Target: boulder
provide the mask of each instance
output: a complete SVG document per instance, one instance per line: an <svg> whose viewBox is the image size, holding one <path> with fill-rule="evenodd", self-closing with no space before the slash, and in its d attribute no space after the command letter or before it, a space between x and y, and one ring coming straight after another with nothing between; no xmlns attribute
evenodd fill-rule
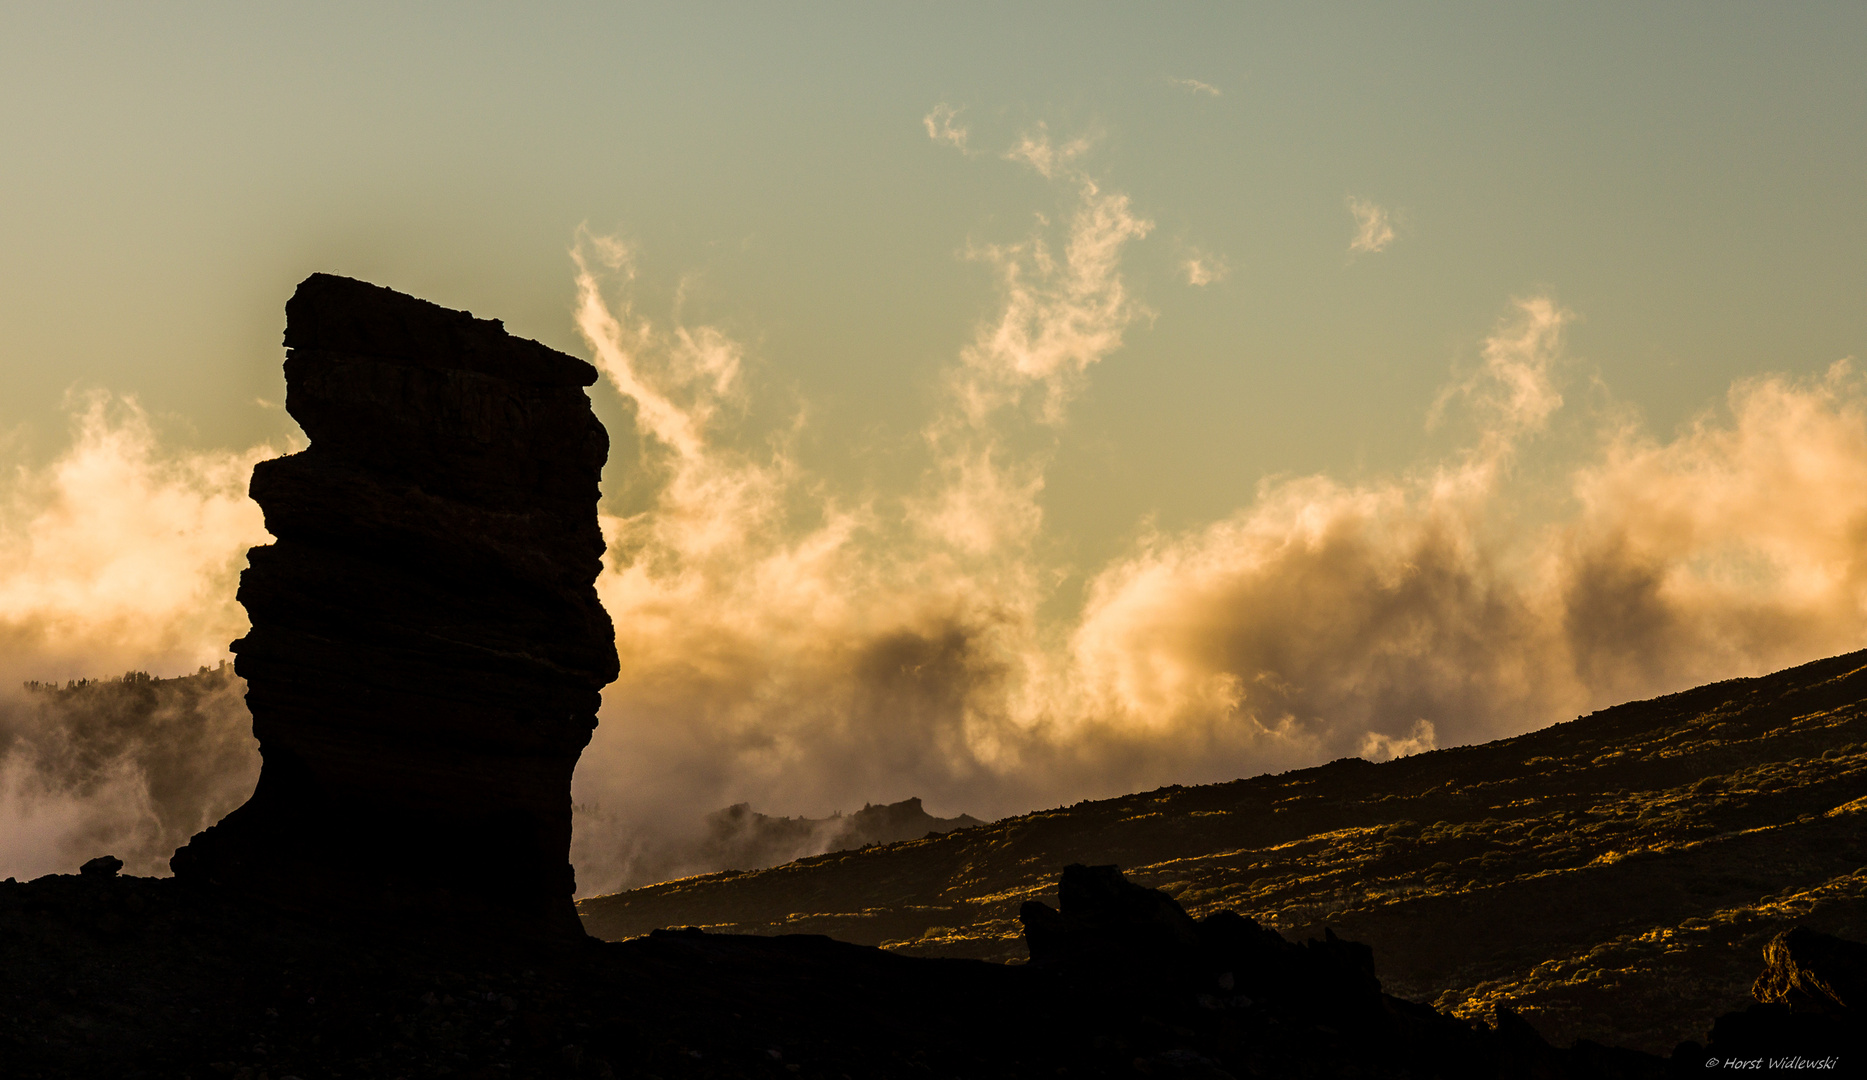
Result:
<svg viewBox="0 0 1867 1080"><path fill-rule="evenodd" d="M1753 1002L1742 1011L1724 1014L1715 1021L1707 1044L1683 1042L1673 1055L1681 1071L1689 1071L1700 1060L1725 1062L1727 1067L1774 1068L1835 1072L1841 1061L1857 1063L1867 1047L1860 1006L1867 988L1867 945L1800 926L1776 935L1764 948L1765 967L1752 985ZM1859 1070L1854 1063L1838 1071Z"/></svg>
<svg viewBox="0 0 1867 1080"><path fill-rule="evenodd" d="M1758 1002L1780 1002L1799 1012L1858 1014L1867 1003L1867 945L1799 926L1777 935L1764 948L1765 968L1752 985L1752 995Z"/></svg>
<svg viewBox="0 0 1867 1080"><path fill-rule="evenodd" d="M1478 1026L1381 992L1371 948L1325 929L1323 938L1296 943L1234 910L1218 910L1195 922L1169 894L1128 881L1115 866L1069 865L1059 883L1057 907L1027 901L1020 912L1032 961L1021 970L1038 999L1071 1019L1044 1035L1074 1052L1111 1053L1142 1074L1191 1077L1264 1076L1377 1076L1654 1078L1667 1072L1665 1063L1648 1055L1581 1042L1566 1051L1551 1046L1528 1020L1507 1004L1496 1007L1494 1024Z"/></svg>
<svg viewBox="0 0 1867 1080"><path fill-rule="evenodd" d="M124 865L121 859L110 855L104 855L89 860L80 866L80 875L87 877L108 878L116 875Z"/></svg>
<svg viewBox="0 0 1867 1080"><path fill-rule="evenodd" d="M1032 964L1077 980L1118 983L1168 994L1230 995L1229 1000L1263 1003L1281 1009L1326 1016L1369 1015L1379 1010L1383 999L1369 946L1342 939L1326 928L1324 938L1297 944L1241 913L1224 909L1195 922L1169 894L1131 882L1115 866L1066 865L1059 883L1057 909L1037 901L1025 902L1020 913Z"/></svg>
<svg viewBox="0 0 1867 1080"><path fill-rule="evenodd" d="M1200 951L1199 927L1169 895L1128 881L1114 865L1066 865L1059 883L1057 910L1037 901L1026 902L1019 913L1033 964L1152 965L1158 963L1181 964L1193 961Z"/></svg>

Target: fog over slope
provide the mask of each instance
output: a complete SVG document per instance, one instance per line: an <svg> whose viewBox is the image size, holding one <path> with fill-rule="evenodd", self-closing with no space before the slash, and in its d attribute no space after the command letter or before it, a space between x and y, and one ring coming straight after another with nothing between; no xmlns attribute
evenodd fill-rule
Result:
<svg viewBox="0 0 1867 1080"><path fill-rule="evenodd" d="M951 112L929 117L928 135L988 168L1032 169L1055 195L1029 234L967 249L999 296L951 364L920 434L921 475L900 490L848 490L809 470L795 449L809 412L769 439L748 428L748 404L772 389L757 376L754 351L720 329L637 308L629 243L584 231L573 247L577 320L608 388L630 404L636 429L612 431L619 454L636 443L627 501L610 491L602 521L610 547L598 589L616 624L623 666L577 774L575 859L585 894L637 879L647 854L703 838L706 814L742 801L765 813L816 815L920 795L933 814L990 816L1170 783L1224 779L1357 754L1375 758L1529 730L1601 706L1858 648L1866 631L1867 386L1845 360L1813 380L1761 375L1741 382L1679 432L1653 434L1562 341L1573 314L1551 296L1500 297L1497 324L1473 329L1478 359L1453 371L1429 423L1457 448L1369 481L1319 475L1266 478L1226 517L1186 531L1147 530L1106 566L1070 567L1044 517L1044 486L1074 399L1150 310L1124 277L1124 259L1154 231L1126 196L1097 179L1088 147L1035 130L1005 153L982 155ZM7 874L51 869L29 838L62 821L116 814L126 835L154 812L129 796L93 804L46 781L24 751L58 716L32 707L20 684L137 669L168 675L216 662L245 623L232 594L245 547L266 539L255 507L241 497L250 464L280 448L202 455L162 446L132 402L78 399L72 447L53 463L10 468L0 506L0 701L9 731L0 797ZM121 791L158 782L133 754L121 759Z"/></svg>
<svg viewBox="0 0 1867 1080"><path fill-rule="evenodd" d="M0 807L0 849L8 876L28 877L65 872L101 853L117 854L131 874L167 876L169 856L191 837L245 801L257 779L260 761L244 699L244 684L225 664L176 679L155 679L140 671L119 678L27 685L24 697L0 701L0 768L7 800Z"/></svg>

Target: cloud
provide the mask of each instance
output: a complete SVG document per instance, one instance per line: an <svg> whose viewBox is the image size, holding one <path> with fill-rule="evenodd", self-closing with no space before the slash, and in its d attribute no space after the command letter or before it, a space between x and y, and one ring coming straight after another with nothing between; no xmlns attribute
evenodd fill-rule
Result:
<svg viewBox="0 0 1867 1080"><path fill-rule="evenodd" d="M1867 392L1852 364L1843 360L1818 379L1752 378L1733 385L1722 411L1703 413L1674 440L1659 441L1625 420L1608 435L1599 459L1573 475L1577 517L1553 544L1565 638L1578 677L1603 697L1763 670L1797 659L1860 646L1867 579Z"/></svg>
<svg viewBox="0 0 1867 1080"><path fill-rule="evenodd" d="M1574 316L1548 296L1514 299L1515 318L1504 323L1482 343L1481 365L1465 377L1451 382L1438 394L1426 417L1428 429L1441 425L1453 400L1462 401L1468 418L1478 425L1478 437L1464 452L1470 460L1486 463L1487 469L1501 465L1524 437L1542 430L1564 400L1555 387L1554 366L1561 355L1562 333ZM1491 480L1474 472L1472 479Z"/></svg>
<svg viewBox="0 0 1867 1080"><path fill-rule="evenodd" d="M1169 83L1193 93L1216 97L1222 96L1221 90L1215 86L1195 79L1167 77Z"/></svg>
<svg viewBox="0 0 1867 1080"><path fill-rule="evenodd" d="M1437 749L1435 726L1429 721L1423 719L1416 721L1411 732L1403 737L1395 737L1372 732L1364 739L1358 756L1370 761L1380 762Z"/></svg>
<svg viewBox="0 0 1867 1080"><path fill-rule="evenodd" d="M994 268L1003 301L995 319L981 325L953 373L953 389L968 422L976 427L987 413L1035 383L1045 391L1044 415L1052 422L1061 422L1061 403L1088 368L1120 347L1126 327L1147 311L1134 300L1118 268L1125 246L1148 235L1153 223L1134 215L1127 195L1105 192L1093 180L1079 180L1065 244L1060 252L1040 233L1016 244L975 247L968 254Z"/></svg>
<svg viewBox="0 0 1867 1080"><path fill-rule="evenodd" d="M1229 267L1225 260L1217 257L1203 254L1195 254L1183 261L1182 267L1189 285L1200 287L1224 280L1229 273Z"/></svg>
<svg viewBox="0 0 1867 1080"><path fill-rule="evenodd" d="M1529 712L1546 717L1588 697L1550 635L1549 598L1538 594L1515 568L1548 562L1536 553L1512 551L1499 518L1511 514L1504 489L1510 463L1562 400L1550 383L1565 313L1545 298L1522 300L1481 346L1485 363L1461 387L1478 435L1457 454L1382 483L1350 485L1322 475L1263 482L1253 503L1221 521L1173 537L1156 536L1097 574L1072 641L1079 671L1103 713L1159 728L1227 726L1236 752L1253 746L1278 758L1307 749L1331 756L1422 744L1423 731L1465 743Z"/></svg>
<svg viewBox="0 0 1867 1080"><path fill-rule="evenodd" d="M1386 249L1395 240L1395 233L1386 210L1376 204L1350 196L1346 202L1356 224L1356 230L1349 246L1350 253L1377 253Z"/></svg>
<svg viewBox="0 0 1867 1080"><path fill-rule="evenodd" d="M1005 153L1005 159L1026 164L1048 180L1061 176L1073 162L1087 153L1093 143L1086 137L1079 137L1059 145L1052 142L1046 126L1040 123L1037 128L1020 136L1018 143Z"/></svg>
<svg viewBox="0 0 1867 1080"><path fill-rule="evenodd" d="M969 152L967 147L968 131L966 127L955 122L961 110L941 102L922 119L929 138L937 142L946 143L965 153Z"/></svg>
<svg viewBox="0 0 1867 1080"><path fill-rule="evenodd" d="M242 451L176 452L162 449L150 420L134 400L93 393L74 398L73 444L45 468L14 467L0 506L0 637L11 664L53 679L137 667L184 671L225 657L227 643L244 632L246 619L231 595L248 547L269 541L261 512L245 495L251 465L277 452L267 445Z"/></svg>
<svg viewBox="0 0 1867 1080"><path fill-rule="evenodd" d="M1616 702L1777 667L1858 646L1867 626L1859 564L1867 494L1867 394L1845 365L1818 381L1761 378L1734 386L1726 414L1707 413L1675 440L1657 441L1621 414L1600 433L1587 458L1566 468L1570 514L1533 530L1521 526L1509 466L1562 402L1549 380L1563 316L1551 300L1533 297L1484 343L1485 364L1463 390L1480 428L1470 447L1386 482L1352 485L1319 475L1264 483L1252 504L1222 521L1174 536L1154 537L1098 574L1073 640L1079 673L1100 695L1099 710L1162 730L1231 728L1234 753L1255 744L1268 753L1310 745L1318 757L1349 753L1378 756L1511 734Z"/></svg>

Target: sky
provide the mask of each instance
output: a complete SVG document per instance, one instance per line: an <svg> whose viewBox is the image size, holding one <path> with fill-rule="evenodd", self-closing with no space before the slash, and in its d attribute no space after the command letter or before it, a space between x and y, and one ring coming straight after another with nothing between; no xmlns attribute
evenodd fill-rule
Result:
<svg viewBox="0 0 1867 1080"><path fill-rule="evenodd" d="M1853 649L1867 639L1867 393L1857 360L1867 346L1866 10L1810 5L705 5L5 5L0 33L0 687L143 670L169 676L219 662L246 624L232 593L245 548L267 538L243 485L252 463L304 445L281 405L283 302L312 271L352 275L477 314L600 366L592 401L614 441L602 509L612 551L599 584L625 658L578 776L577 864L586 884L627 881L632 859L729 803L810 816L919 795L932 813L993 816L1175 782L1207 782L1357 754L1376 758L1525 731L1606 705ZM133 816L142 779L128 758L110 797L61 793L17 752L0 765L0 837L0 862L50 866L64 820L93 802ZM46 740L47 716L19 697L6 706L9 746Z"/></svg>

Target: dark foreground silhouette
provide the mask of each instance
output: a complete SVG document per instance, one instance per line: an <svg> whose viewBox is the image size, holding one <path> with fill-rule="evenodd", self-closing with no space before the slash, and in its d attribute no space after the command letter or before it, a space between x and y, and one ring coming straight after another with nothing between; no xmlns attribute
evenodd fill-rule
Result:
<svg viewBox="0 0 1867 1080"><path fill-rule="evenodd" d="M1860 1066L1865 947L1805 930L1773 941L1755 1007L1720 1020L1706 1045L1683 1045L1672 1060L1585 1043L1553 1049L1508 1008L1477 1026L1380 992L1368 947L1329 935L1299 945L1228 910L1194 921L1166 894L1129 883L1111 867L1067 867L1057 910L1032 902L1023 912L1032 961L1019 967L964 959L913 958L813 935L761 937L674 930L614 943L436 936L410 915L369 924L318 920L167 879L117 877L104 859L82 873L0 885L0 1073L10 1077L230 1077L240 1080L328 1077L908 1077L1641 1077L1725 1075L1706 1061L1829 1060L1829 1076Z"/></svg>
<svg viewBox="0 0 1867 1080"><path fill-rule="evenodd" d="M352 279L316 273L301 283L286 307L286 406L312 442L299 453L257 464L249 488L277 542L250 550L238 593L253 626L233 647L264 764L251 799L175 853L176 876L288 904L372 912L405 909L460 922L488 921L515 932L580 938L569 859L572 771L593 730L601 688L618 674L614 630L593 589L604 547L595 509L609 442L584 390L598 375L590 364L504 332L503 325Z"/></svg>

